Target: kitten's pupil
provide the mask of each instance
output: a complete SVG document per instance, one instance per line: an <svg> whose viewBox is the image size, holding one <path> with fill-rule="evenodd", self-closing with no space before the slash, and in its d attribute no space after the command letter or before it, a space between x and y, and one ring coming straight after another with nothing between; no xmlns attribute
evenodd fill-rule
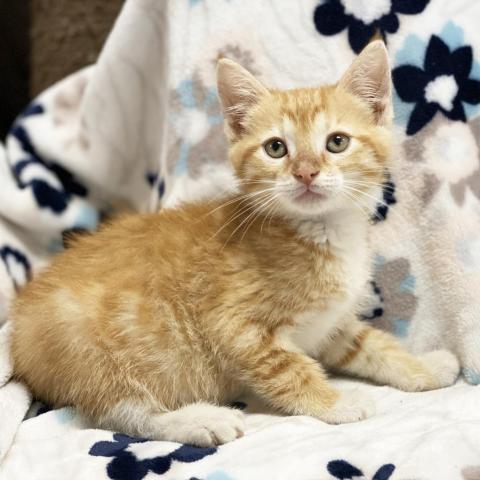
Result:
<svg viewBox="0 0 480 480"><path fill-rule="evenodd" d="M342 137L338 135L336 135L333 140L336 145L339 146L341 145L342 141Z"/></svg>
<svg viewBox="0 0 480 480"><path fill-rule="evenodd" d="M272 148L276 153L282 146L281 141L280 143L277 139L277 141L272 142Z"/></svg>

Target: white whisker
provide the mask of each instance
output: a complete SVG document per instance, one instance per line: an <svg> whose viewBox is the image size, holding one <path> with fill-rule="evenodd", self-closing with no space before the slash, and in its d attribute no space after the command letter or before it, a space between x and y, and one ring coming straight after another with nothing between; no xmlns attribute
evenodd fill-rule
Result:
<svg viewBox="0 0 480 480"><path fill-rule="evenodd" d="M377 198L372 195L366 193L361 190L353 188L354 187L344 186L344 188L345 188L352 191L357 192L364 196L374 200L377 204L383 205L389 209L388 211L395 215L397 215L400 219L404 220L403 216L393 209L387 203L382 200Z"/></svg>
<svg viewBox="0 0 480 480"><path fill-rule="evenodd" d="M274 195L257 208L257 214L246 227L242 235L241 240L242 241L248 230L254 223L259 216L266 210L268 211L269 206L273 203L274 204L277 199L275 195ZM261 231L262 233L262 228Z"/></svg>
<svg viewBox="0 0 480 480"><path fill-rule="evenodd" d="M263 233L263 229L265 222L268 218L271 213L271 215L270 220L268 226L269 229L270 225L271 219L275 211L275 210L279 205L279 200L276 196L274 201L273 203L268 209L265 215L261 225L260 232Z"/></svg>
<svg viewBox="0 0 480 480"><path fill-rule="evenodd" d="M206 214L204 215L207 216L213 214L213 213L221 208L223 208L236 202L240 201L240 205L251 198L252 198L266 192L276 190L272 188L268 188L270 189L265 189L247 193L239 196L234 197L236 198L231 199L210 211Z"/></svg>
<svg viewBox="0 0 480 480"><path fill-rule="evenodd" d="M239 228L251 218L253 219L250 222L246 224L246 227L243 232L240 241L243 241L245 235L250 227L255 221L262 212L264 208L268 206L272 201L275 201L275 196L271 196L271 197L265 200L263 204L256 207L252 213L250 213L248 217L240 224L238 228ZM235 230L232 234L232 236L235 232Z"/></svg>
<svg viewBox="0 0 480 480"><path fill-rule="evenodd" d="M379 218L377 213L375 212L377 211L372 212L368 205L360 203L360 199L354 195L346 191L342 191L341 194L346 196L346 197L352 201L352 202L361 212L363 214L369 219L371 219L372 214Z"/></svg>
<svg viewBox="0 0 480 480"><path fill-rule="evenodd" d="M252 204L248 203L248 204L241 207L240 211L235 211L233 215L227 219L227 220L215 233L215 234L210 237L209 240L212 239L225 228L237 218L248 211L254 207Z"/></svg>

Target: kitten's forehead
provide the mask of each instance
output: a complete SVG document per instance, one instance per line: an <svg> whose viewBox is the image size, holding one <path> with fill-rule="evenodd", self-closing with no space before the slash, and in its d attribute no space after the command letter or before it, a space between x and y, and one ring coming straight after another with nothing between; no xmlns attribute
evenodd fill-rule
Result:
<svg viewBox="0 0 480 480"><path fill-rule="evenodd" d="M317 154L321 153L323 149L325 136L327 135L330 127L330 123L325 112L319 111L307 121L297 122L287 115L284 115L281 122L282 138L286 141L290 154L294 156L301 150L307 149Z"/></svg>
<svg viewBox="0 0 480 480"><path fill-rule="evenodd" d="M343 93L339 93L334 86L327 86L323 87L308 89L301 89L279 92L274 97L274 102L277 106L278 119L282 125L286 117L289 123L294 127L297 134L308 131L324 127L329 128L336 124L357 124L359 121L364 123L369 121L368 114L363 108L359 108L359 103L350 96Z"/></svg>
<svg viewBox="0 0 480 480"><path fill-rule="evenodd" d="M297 145L298 141L297 136L297 127L290 117L285 114L282 118L282 131L285 142L286 141L288 149L291 155L296 155L297 151Z"/></svg>
<svg viewBox="0 0 480 480"><path fill-rule="evenodd" d="M294 156L302 150L308 150L313 153L319 154L324 150L325 137L329 132L337 123L335 113L329 110L325 95L321 89L309 90L306 89L287 92L283 99L279 123L279 127L286 142L290 153Z"/></svg>
<svg viewBox="0 0 480 480"><path fill-rule="evenodd" d="M311 127L319 113L324 113L329 109L327 92L321 87L316 89L298 89L284 92L280 99L280 109L282 116L286 117L299 129L305 130Z"/></svg>
<svg viewBox="0 0 480 480"><path fill-rule="evenodd" d="M316 154L320 154L324 150L325 140L326 137L334 127L335 123L332 119L327 116L326 112L319 112L314 118L312 124L310 134L310 144L313 150Z"/></svg>

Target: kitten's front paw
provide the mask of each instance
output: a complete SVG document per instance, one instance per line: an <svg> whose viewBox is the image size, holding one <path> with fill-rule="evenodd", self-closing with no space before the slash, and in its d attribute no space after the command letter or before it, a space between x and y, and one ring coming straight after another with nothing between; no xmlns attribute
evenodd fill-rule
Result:
<svg viewBox="0 0 480 480"><path fill-rule="evenodd" d="M434 378L432 389L447 387L455 383L460 371L460 366L457 358L450 352L446 350L437 350L425 354L420 357L422 361Z"/></svg>
<svg viewBox="0 0 480 480"><path fill-rule="evenodd" d="M371 416L375 413L375 405L372 399L366 395L356 391L342 391L340 397L332 408L320 416L319 418L323 421L330 424L338 424L356 422L367 418Z"/></svg>
<svg viewBox="0 0 480 480"><path fill-rule="evenodd" d="M197 403L182 408L159 417L159 439L171 441L203 447L210 447L224 444L242 436L244 432L244 414L239 410L202 403Z"/></svg>

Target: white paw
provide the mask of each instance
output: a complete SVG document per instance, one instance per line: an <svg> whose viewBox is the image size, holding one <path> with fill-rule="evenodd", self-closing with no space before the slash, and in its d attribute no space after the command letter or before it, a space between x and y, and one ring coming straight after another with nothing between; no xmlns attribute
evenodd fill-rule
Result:
<svg viewBox="0 0 480 480"><path fill-rule="evenodd" d="M325 422L331 424L338 424L356 422L367 418L371 416L375 413L375 405L372 399L368 396L357 391L342 391L340 397L332 408L321 416L320 419Z"/></svg>
<svg viewBox="0 0 480 480"><path fill-rule="evenodd" d="M158 430L158 439L188 444L203 447L209 447L224 444L242 436L244 432L244 415L241 411L226 407L221 407L204 403L198 403L187 406L175 411L158 416L157 432Z"/></svg>
<svg viewBox="0 0 480 480"><path fill-rule="evenodd" d="M421 360L434 377L434 388L440 388L452 385L458 377L460 370L460 366L456 357L450 352L446 350L436 350L420 356Z"/></svg>

